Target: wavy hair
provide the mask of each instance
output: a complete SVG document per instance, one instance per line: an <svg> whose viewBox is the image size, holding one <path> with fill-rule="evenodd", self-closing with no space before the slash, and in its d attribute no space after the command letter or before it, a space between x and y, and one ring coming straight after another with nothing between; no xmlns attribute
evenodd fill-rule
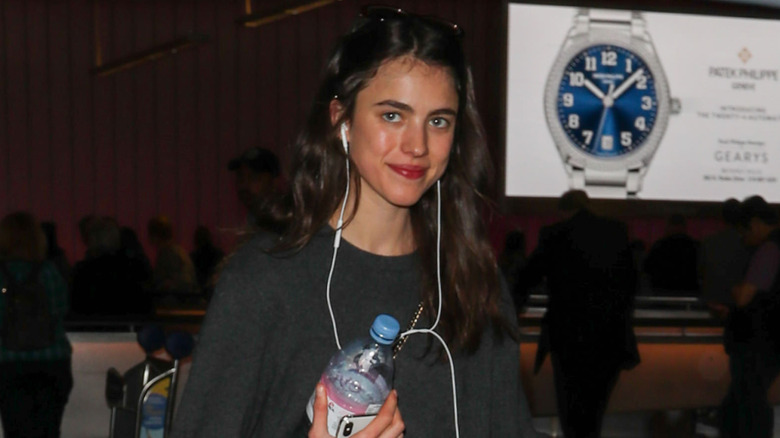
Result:
<svg viewBox="0 0 780 438"><path fill-rule="evenodd" d="M442 212L442 316L438 327L443 338L454 348L472 352L478 347L482 333L488 325L499 331L507 326L499 311L500 291L495 257L486 237L482 216L488 203L484 194L492 181L492 165L486 145L484 129L476 107L472 77L465 59L459 30L417 15L405 14L381 18L361 17L352 30L341 38L328 60L324 75L307 120L296 141L288 196L269 210L274 220L287 224L278 245L270 251L278 253L302 248L329 220L343 200L347 157L338 135L338 125L352 118L358 93L365 88L383 63L403 57L410 57L430 65L445 68L453 78L459 101L454 137L447 168L441 180ZM437 219L436 189L429 189L410 210L416 248L422 260L422 299L425 314L431 319L435 318L438 301L436 253ZM329 105L336 98L344 109L341 119L335 125L331 123ZM356 192L359 199L359 180L356 166L351 165L353 181L358 181Z"/></svg>

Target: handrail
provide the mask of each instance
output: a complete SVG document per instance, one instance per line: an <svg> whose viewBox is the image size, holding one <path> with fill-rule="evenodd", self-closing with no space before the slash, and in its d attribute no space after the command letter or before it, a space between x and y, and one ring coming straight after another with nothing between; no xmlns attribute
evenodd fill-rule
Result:
<svg viewBox="0 0 780 438"><path fill-rule="evenodd" d="M97 315L91 316L69 315L64 322L64 327L67 332L101 331L110 332L135 332L140 327L150 324L173 325L190 325L199 326L202 322L206 311L203 311L198 314L190 312L179 314L172 313L164 315L140 315L104 316Z"/></svg>
<svg viewBox="0 0 780 438"><path fill-rule="evenodd" d="M155 377L145 384L140 394L137 402L136 419L134 438L139 435L143 417L143 405L152 388L158 383L164 379L170 377L171 381L168 398L166 401L166 410L164 420L164 436L167 435L169 428L168 422L169 418L168 412L172 407L173 400L172 396L175 389L174 385L179 365L178 361L174 361L173 368L169 369Z"/></svg>
<svg viewBox="0 0 780 438"><path fill-rule="evenodd" d="M644 341L654 342L666 340L680 340L697 342L701 341L720 342L722 338L723 321L716 318L710 313L703 302L695 297L641 296L637 296L632 321L637 337ZM518 314L522 338L531 339L538 337L542 319L547 310L548 295L534 294L529 297L528 303Z"/></svg>
<svg viewBox="0 0 780 438"><path fill-rule="evenodd" d="M695 304L702 303L700 299L696 297L685 296L681 297L665 296L648 296L640 295L635 297L635 300L638 304L639 302L660 303L676 303Z"/></svg>
<svg viewBox="0 0 780 438"><path fill-rule="evenodd" d="M654 309L652 308L663 309L667 309L671 307L675 307L688 310L699 309L706 309L705 303L697 297L691 296L676 296L656 295L652 296L646 295L638 295L634 297L635 303L635 308ZM548 301L548 295L544 294L530 294L526 306L533 307L544 306Z"/></svg>

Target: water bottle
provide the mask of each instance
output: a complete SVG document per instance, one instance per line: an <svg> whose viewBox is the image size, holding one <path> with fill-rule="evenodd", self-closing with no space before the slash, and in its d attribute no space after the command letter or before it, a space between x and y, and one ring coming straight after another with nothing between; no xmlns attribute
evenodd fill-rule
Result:
<svg viewBox="0 0 780 438"><path fill-rule="evenodd" d="M328 405L328 415L327 422L329 434L334 436L342 416L351 415L376 414L393 388L393 356L392 345L399 332L400 326L396 319L386 314L380 314L375 319L369 332L370 336L352 341L334 355L330 360L320 379L327 391ZM306 409L309 420L313 421L313 408L315 393L310 399Z"/></svg>

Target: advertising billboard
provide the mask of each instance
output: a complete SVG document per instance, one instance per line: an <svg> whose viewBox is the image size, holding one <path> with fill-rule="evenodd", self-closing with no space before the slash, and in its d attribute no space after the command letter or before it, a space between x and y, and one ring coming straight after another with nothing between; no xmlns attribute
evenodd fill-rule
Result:
<svg viewBox="0 0 780 438"><path fill-rule="evenodd" d="M571 188L584 188L592 198L711 202L760 194L771 203L780 203L780 49L776 42L780 34L779 20L643 11L513 3L508 4L505 188L507 197L551 198Z"/></svg>

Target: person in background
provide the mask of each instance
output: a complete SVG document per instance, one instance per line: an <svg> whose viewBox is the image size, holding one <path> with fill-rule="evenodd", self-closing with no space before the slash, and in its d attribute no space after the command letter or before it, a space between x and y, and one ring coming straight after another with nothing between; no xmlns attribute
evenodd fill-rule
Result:
<svg viewBox="0 0 780 438"><path fill-rule="evenodd" d="M148 224L148 233L149 239L156 252L156 260L153 268L152 283L155 293L167 298L165 302L171 299L176 302L176 297L185 299L199 293L195 268L187 252L179 245L175 243L173 235L173 227L169 219L164 216L158 216L151 219Z"/></svg>
<svg viewBox="0 0 780 438"><path fill-rule="evenodd" d="M4 217L0 222L0 262L17 283L24 281L28 276L37 271L37 279L43 286L50 300L49 311L55 322L53 343L46 348L29 350L12 350L6 347L0 338L0 419L2 423L4 438L27 438L32 437L59 438L62 418L73 384L71 365L72 348L66 336L63 321L68 309L67 285L56 267L50 262L45 260L46 241L39 224L31 214L26 212L15 212ZM0 295L0 326L4 317L7 305L5 290L9 282L4 273L0 270L0 287L5 292Z"/></svg>
<svg viewBox="0 0 780 438"><path fill-rule="evenodd" d="M124 226L120 228L120 250L125 256L139 265L141 272L141 281L148 287L150 286L151 276L151 265L148 257L140 241L136 232L131 227Z"/></svg>
<svg viewBox="0 0 780 438"><path fill-rule="evenodd" d="M741 227L745 244L756 249L750 259L743 281L732 289L734 304L730 309L724 333L724 346L729 356L730 384L728 392L721 405L721 438L769 438L773 436L774 420L774 410L768 401L769 388L780 372L780 274L780 228L777 211L760 196L751 196L741 203Z"/></svg>
<svg viewBox="0 0 780 438"><path fill-rule="evenodd" d="M699 250L699 243L687 233L686 220L681 214L673 214L668 218L665 235L651 246L645 261L644 270L647 275L654 294L668 296L698 296L699 292L697 259Z"/></svg>
<svg viewBox="0 0 780 438"><path fill-rule="evenodd" d="M194 249L190 255L195 268L198 281L200 288L208 301L212 295L214 284L214 277L218 266L224 257L224 252L213 243L211 233L208 227L204 226L197 227L193 236Z"/></svg>
<svg viewBox="0 0 780 438"><path fill-rule="evenodd" d="M99 218L93 214L89 214L84 216L79 220L78 224L79 234L82 242L85 248L85 257L83 258L88 258L90 256L89 251L89 243L88 241L89 229L94 222Z"/></svg>
<svg viewBox="0 0 780 438"><path fill-rule="evenodd" d="M724 225L723 229L702 239L698 260L700 280L702 287L701 299L718 319L725 320L728 313L728 307L733 305L734 301L731 292L733 287L742 281L749 261L750 251L743 241L740 226L742 222L740 202L732 197L721 204L721 218Z"/></svg>
<svg viewBox="0 0 780 438"><path fill-rule="evenodd" d="M88 232L89 250L91 256L74 265L72 295L72 314L80 316L136 315L143 315L151 312L151 297L146 283L148 276L145 268L140 260L128 257L122 250L119 226L114 218L105 217L94 220Z"/></svg>
<svg viewBox="0 0 780 438"><path fill-rule="evenodd" d="M632 253L632 257L634 262L634 266L638 268L637 295L652 295L652 291L649 280L646 273L641 268L644 264L647 254L647 246L643 239L635 238L630 241L629 245Z"/></svg>
<svg viewBox="0 0 780 438"><path fill-rule="evenodd" d="M280 175L280 167L278 157L268 149L256 147L247 150L230 161L228 165L229 170L235 172L236 180L235 186L238 198L247 211L247 225L251 228L274 232L280 232L280 224L268 222L260 212L269 202L273 202L278 195L276 191L277 181Z"/></svg>
<svg viewBox="0 0 780 438"><path fill-rule="evenodd" d="M521 275L516 295L524 295L526 290L546 278L549 295L547 310L543 318L534 371L539 371L548 352L551 356L558 412L564 436L568 438L596 438L600 436L603 418L611 393L622 369L631 369L640 362L632 321L632 317L637 278L625 223L599 216L590 211L588 195L583 190L572 190L563 194L559 201L559 209L565 217L561 222L540 229L538 244Z"/></svg>
<svg viewBox="0 0 780 438"><path fill-rule="evenodd" d="M525 235L523 231L519 229L515 229L508 232L505 237L504 243L504 247L498 259L498 265L507 283L509 290L515 290L519 275L526 263L526 252ZM523 307L523 303L515 303L515 307L519 309Z"/></svg>
<svg viewBox="0 0 780 438"><path fill-rule="evenodd" d="M507 438L535 436L520 378L517 320L510 297L502 284L482 215L492 168L458 26L392 8L366 7L350 33L341 38L330 57L310 113L293 151L290 191L278 209L268 209L286 224L281 237L261 233L240 247L223 268L201 330L191 372L173 424L173 437L327 437L328 394L319 377L340 343L366 335L373 319L380 313L392 315L404 327L429 328L437 321L436 330L453 354L455 390L447 353L435 337L414 334L396 348L394 387L375 418L355 437L455 437L454 389L457 395L460 436ZM309 422L305 407L314 392L313 423Z"/></svg>
<svg viewBox="0 0 780 438"><path fill-rule="evenodd" d="M46 259L55 265L66 282L70 284L71 274L71 267L63 250L58 244L56 226L55 222L42 222L41 227L45 235L47 244Z"/></svg>

